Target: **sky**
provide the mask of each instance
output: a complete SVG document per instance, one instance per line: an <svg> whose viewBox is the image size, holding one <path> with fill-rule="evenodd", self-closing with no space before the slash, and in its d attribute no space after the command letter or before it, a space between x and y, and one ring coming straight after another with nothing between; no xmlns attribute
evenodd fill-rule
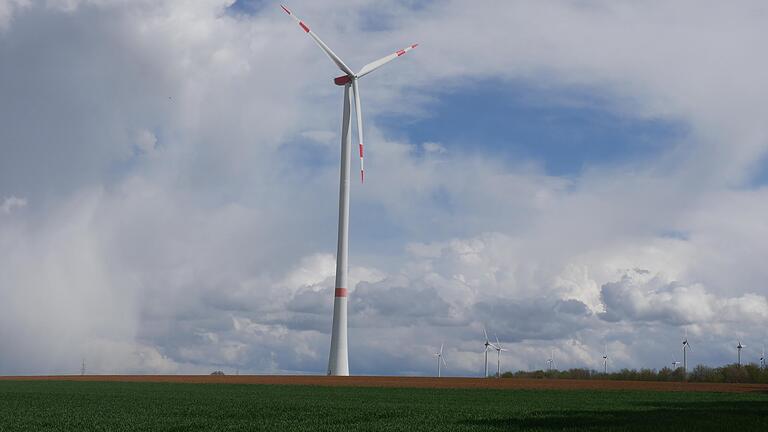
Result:
<svg viewBox="0 0 768 432"><path fill-rule="evenodd" d="M434 375L434 352L445 344L446 375L479 376L483 370L483 327L509 350L502 356L502 370L542 369L553 352L556 368L601 368L603 351L607 346L610 368L661 368L681 359L681 338L686 331L691 345L689 364L718 365L735 362L737 338L746 346L742 358L757 363L768 325L768 112L767 5L761 1L485 1L293 1L287 5L354 69L415 42L419 47L360 81L366 140L366 181L351 186L349 332L351 374ZM342 90L331 82L340 72L277 4L267 0L0 0L0 374L78 373L84 358L90 373L325 373L329 353L336 246L339 142Z"/></svg>

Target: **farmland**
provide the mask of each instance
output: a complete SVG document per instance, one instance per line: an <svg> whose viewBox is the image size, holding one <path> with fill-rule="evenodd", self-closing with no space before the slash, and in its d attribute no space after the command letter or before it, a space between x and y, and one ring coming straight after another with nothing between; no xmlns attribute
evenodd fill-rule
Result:
<svg viewBox="0 0 768 432"><path fill-rule="evenodd" d="M206 383L102 381L74 379L70 381L44 379L0 381L0 431L76 430L80 431L161 430L377 430L658 430L764 430L768 425L768 393L761 387L719 387L724 391L677 391L578 389L464 388L460 385L435 388L428 386L365 386L313 385L243 384L225 383L238 377L223 377L218 384ZM508 381L515 380L474 380L475 382Z"/></svg>

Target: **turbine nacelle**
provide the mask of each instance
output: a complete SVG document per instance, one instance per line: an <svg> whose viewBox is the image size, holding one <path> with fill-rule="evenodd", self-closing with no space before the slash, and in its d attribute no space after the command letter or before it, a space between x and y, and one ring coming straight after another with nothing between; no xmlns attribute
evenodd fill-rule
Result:
<svg viewBox="0 0 768 432"><path fill-rule="evenodd" d="M345 75L334 78L334 83L339 86L343 86L351 83L351 82L353 78L348 75Z"/></svg>

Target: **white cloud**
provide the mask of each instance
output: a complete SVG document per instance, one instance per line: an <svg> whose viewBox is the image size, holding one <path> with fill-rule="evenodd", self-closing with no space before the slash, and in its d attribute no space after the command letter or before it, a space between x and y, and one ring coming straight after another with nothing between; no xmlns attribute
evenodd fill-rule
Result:
<svg viewBox="0 0 768 432"><path fill-rule="evenodd" d="M725 298L710 294L702 284L687 285L668 280L660 275L653 274L646 270L633 270L627 272L619 281L606 283L602 286L601 295L607 311L601 316L609 321L622 320L655 322L660 321L675 325L697 324L704 326L722 323L760 323L768 320L768 300L764 295L748 294L739 297Z"/></svg>
<svg viewBox="0 0 768 432"><path fill-rule="evenodd" d="M22 8L27 7L31 4L31 0L0 0L0 32L4 31L9 26L14 14L17 10Z"/></svg>
<svg viewBox="0 0 768 432"><path fill-rule="evenodd" d="M135 143L136 147L144 154L150 154L155 151L157 142L157 138L154 133L146 129L140 129L136 134Z"/></svg>
<svg viewBox="0 0 768 432"><path fill-rule="evenodd" d="M19 198L15 196L11 196L3 200L2 205L0 205L0 209L2 213L9 214L16 209L20 209L26 207L28 201L24 198Z"/></svg>

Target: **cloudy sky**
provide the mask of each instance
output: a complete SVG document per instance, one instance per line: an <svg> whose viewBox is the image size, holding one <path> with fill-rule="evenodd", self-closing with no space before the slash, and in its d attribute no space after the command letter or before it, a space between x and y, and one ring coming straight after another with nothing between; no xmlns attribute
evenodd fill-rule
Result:
<svg viewBox="0 0 768 432"><path fill-rule="evenodd" d="M747 345L744 358L757 362L768 322L768 61L764 53L768 7L764 1L440 1L293 1L287 5L354 68L417 41L420 47L364 79L361 86L366 122L366 184L352 183L350 259L350 369L353 374L433 374L433 352L444 342L449 375L478 375L482 370L482 327L511 350L503 358L503 369L543 368L552 349L557 367L601 367L603 346L608 345L611 367L663 367L680 358L680 337L687 330L693 349L690 362L716 365L735 361L737 337ZM0 0L0 374L76 373L84 357L93 373L206 373L216 369L254 373L325 373L328 358L335 263L341 89L331 84L336 68L275 2L251 0Z"/></svg>

